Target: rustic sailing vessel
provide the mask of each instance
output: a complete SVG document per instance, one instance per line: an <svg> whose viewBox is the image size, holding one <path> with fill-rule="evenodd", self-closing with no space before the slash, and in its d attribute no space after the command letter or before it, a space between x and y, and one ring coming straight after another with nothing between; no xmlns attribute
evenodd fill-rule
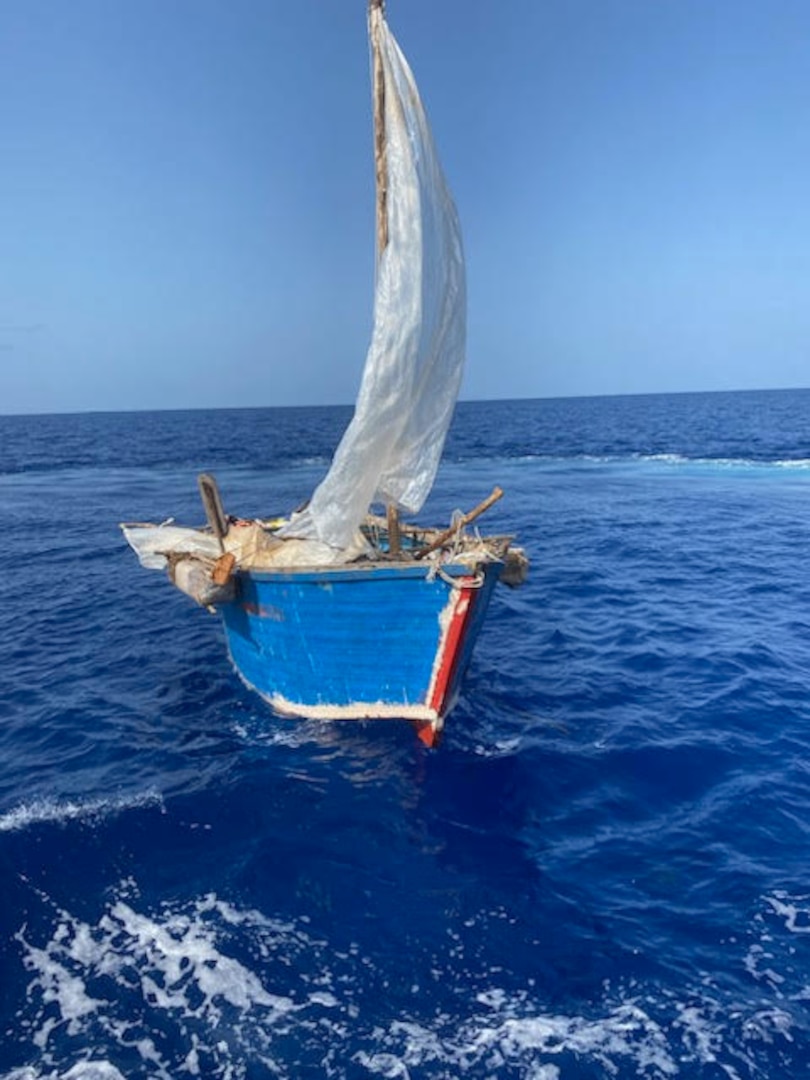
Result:
<svg viewBox="0 0 810 1080"><path fill-rule="evenodd" d="M417 514L432 487L458 393L464 360L466 325L465 273L460 228L412 73L385 20L382 0L369 0L369 31L372 54L377 205L377 273L373 331L354 414L326 475L304 508L285 519L244 521L226 516L214 478L201 475L200 489L208 523L203 529L125 523L124 534L146 568L167 568L173 582L202 605L221 612L231 659L241 678L281 715L332 720L398 718L414 721L425 744L434 745L455 702L496 582L519 584L528 568L524 554L505 537L470 536L464 530L502 495L499 490L443 531L402 524L400 513ZM375 503L388 508L384 518L369 514Z"/></svg>

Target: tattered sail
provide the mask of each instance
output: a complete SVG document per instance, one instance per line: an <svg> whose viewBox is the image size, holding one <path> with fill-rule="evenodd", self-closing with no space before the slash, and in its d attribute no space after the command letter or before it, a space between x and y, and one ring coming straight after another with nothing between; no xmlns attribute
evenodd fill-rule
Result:
<svg viewBox="0 0 810 1080"><path fill-rule="evenodd" d="M370 33L381 73L381 86L375 85L375 96L383 106L385 247L378 254L373 331L353 418L337 449L330 470L313 495L306 510L295 517L281 534L315 539L341 549L349 546L371 503L390 503L411 514L419 511L432 487L460 386L465 352L466 322L466 290L462 243L456 208L446 183L412 72L385 21L379 4L371 3Z"/></svg>

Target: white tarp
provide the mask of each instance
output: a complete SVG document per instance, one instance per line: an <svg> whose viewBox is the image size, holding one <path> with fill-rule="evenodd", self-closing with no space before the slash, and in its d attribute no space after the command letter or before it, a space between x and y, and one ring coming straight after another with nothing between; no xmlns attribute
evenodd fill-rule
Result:
<svg viewBox="0 0 810 1080"><path fill-rule="evenodd" d="M338 446L329 472L314 493L306 510L294 518L281 535L313 538L342 549L348 547L371 503L393 503L407 513L417 513L431 490L461 382L466 337L466 295L463 251L457 212L442 172L411 69L380 15L378 26L385 90L387 177L388 243L378 262L373 330L353 419Z"/></svg>
<svg viewBox="0 0 810 1080"><path fill-rule="evenodd" d="M234 554L238 566L243 569L282 569L333 565L371 554L371 549L363 536L357 531L344 550L338 551L333 547L313 539L290 539L283 542L257 522L248 522L243 525L232 525L224 539L224 551ZM187 556L213 564L223 552L213 533L167 523L161 525L141 524L122 524L121 528L127 541L136 553L142 566L148 569L166 569L172 558Z"/></svg>

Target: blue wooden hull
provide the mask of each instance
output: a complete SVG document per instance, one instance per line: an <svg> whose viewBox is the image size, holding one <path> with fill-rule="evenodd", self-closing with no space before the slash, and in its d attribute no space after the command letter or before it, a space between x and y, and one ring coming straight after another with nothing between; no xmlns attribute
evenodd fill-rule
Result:
<svg viewBox="0 0 810 1080"><path fill-rule="evenodd" d="M426 565L385 563L335 569L239 572L236 599L221 608L230 655L242 679L283 715L330 719L399 718L417 721L423 739L431 745L454 704L502 564L488 561L473 571L461 565L443 566L442 573L431 578Z"/></svg>

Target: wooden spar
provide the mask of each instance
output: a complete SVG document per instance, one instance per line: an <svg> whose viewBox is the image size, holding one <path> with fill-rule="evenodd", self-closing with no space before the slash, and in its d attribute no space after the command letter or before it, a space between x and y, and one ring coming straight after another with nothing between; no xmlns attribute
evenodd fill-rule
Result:
<svg viewBox="0 0 810 1080"><path fill-rule="evenodd" d="M437 537L429 544L415 553L415 558L420 559L437 549L451 539L461 530L481 515L503 496L502 488L495 487L490 495L471 511L461 517L448 529Z"/></svg>
<svg viewBox="0 0 810 1080"><path fill-rule="evenodd" d="M218 487L215 479L211 474L201 473L198 477L198 486L208 522L219 544L220 552L225 553L224 539L229 529L229 523L224 511Z"/></svg>
<svg viewBox="0 0 810 1080"><path fill-rule="evenodd" d="M384 0L369 0L369 32L372 55L372 72L376 213L376 251L378 263L388 243L388 215L387 211L388 177L385 119L385 84L380 45L380 28L384 15ZM398 556L401 552L399 521L397 506L390 502L387 507L389 554Z"/></svg>
<svg viewBox="0 0 810 1080"><path fill-rule="evenodd" d="M384 16L384 0L369 0L369 32L372 55L372 73L376 199L376 215L377 259L379 260L388 243L387 194L388 184L386 150L385 113L385 87L380 45L380 26Z"/></svg>
<svg viewBox="0 0 810 1080"><path fill-rule="evenodd" d="M399 517L397 508L393 503L389 503L387 509L388 553L393 556L399 556L401 553L401 534Z"/></svg>

